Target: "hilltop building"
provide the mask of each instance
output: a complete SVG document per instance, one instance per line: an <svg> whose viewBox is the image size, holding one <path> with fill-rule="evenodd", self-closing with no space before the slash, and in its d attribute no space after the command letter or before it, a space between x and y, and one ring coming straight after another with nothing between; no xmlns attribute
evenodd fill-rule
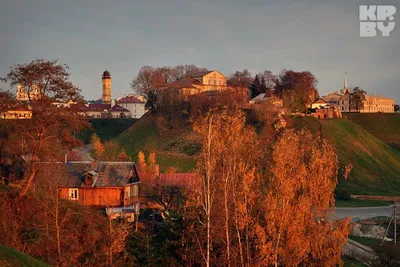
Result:
<svg viewBox="0 0 400 267"><path fill-rule="evenodd" d="M376 113L380 112L385 113L394 113L394 108L395 100L384 96L379 96L374 94L370 95L371 94L365 94L365 99L363 103L363 108L361 108L359 112L364 113ZM328 93L326 96L322 97L323 100L332 105L336 105L340 107L341 112L355 112L355 110L352 110L350 106L350 98L352 91L348 86L348 78L346 73L345 75L344 84L344 88L338 91L332 93Z"/></svg>
<svg viewBox="0 0 400 267"><path fill-rule="evenodd" d="M244 100L247 101L248 97L248 88L242 88L244 90L240 90L241 88L235 88L235 90L227 85L227 78L221 73L212 69L211 71L205 71L196 73L189 75L170 83L164 85L158 88L158 102L162 104L162 103L170 101L173 99L178 99L188 101L190 96L199 94L210 91L220 92L223 91L231 91L243 95Z"/></svg>

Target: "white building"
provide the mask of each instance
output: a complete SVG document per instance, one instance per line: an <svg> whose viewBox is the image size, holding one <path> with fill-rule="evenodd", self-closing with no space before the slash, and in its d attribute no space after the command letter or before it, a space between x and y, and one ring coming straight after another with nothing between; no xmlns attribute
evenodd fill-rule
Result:
<svg viewBox="0 0 400 267"><path fill-rule="evenodd" d="M131 118L141 118L145 113L145 103L136 97L132 95L129 95L117 100L116 104L128 110L130 115L128 116Z"/></svg>

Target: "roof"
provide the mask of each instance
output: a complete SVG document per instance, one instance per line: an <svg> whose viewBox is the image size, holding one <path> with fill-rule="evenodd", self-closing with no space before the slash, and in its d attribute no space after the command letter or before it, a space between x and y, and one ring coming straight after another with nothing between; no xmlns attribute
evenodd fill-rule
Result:
<svg viewBox="0 0 400 267"><path fill-rule="evenodd" d="M389 100L393 100L394 102L394 99L392 98L379 95L371 94L366 94L365 97L368 98L379 98Z"/></svg>
<svg viewBox="0 0 400 267"><path fill-rule="evenodd" d="M111 108L111 104L89 104L89 110L100 111L107 110Z"/></svg>
<svg viewBox="0 0 400 267"><path fill-rule="evenodd" d="M118 104L123 103L133 103L144 104L143 102L134 96L127 96L125 97L124 97L117 101Z"/></svg>
<svg viewBox="0 0 400 267"><path fill-rule="evenodd" d="M108 77L106 78L110 78L111 77L110 72L109 72L106 70L105 70L102 75L103 78Z"/></svg>
<svg viewBox="0 0 400 267"><path fill-rule="evenodd" d="M311 104L325 104L328 103L324 100L320 98L316 100Z"/></svg>
<svg viewBox="0 0 400 267"><path fill-rule="evenodd" d="M130 111L124 108L119 105L115 105L109 110L112 112L128 112Z"/></svg>
<svg viewBox="0 0 400 267"><path fill-rule="evenodd" d="M165 89L166 88L197 88L193 85L200 85L202 84L198 81L189 77L184 77L178 80L167 84L161 87L161 88Z"/></svg>
<svg viewBox="0 0 400 267"><path fill-rule="evenodd" d="M59 185L57 187L78 188L83 186L83 175L88 172L91 173L97 173L98 175L93 187L121 187L128 184L141 182L140 180L133 162L96 162L82 161L80 162L40 162L35 164L40 166L36 177L36 183L41 184L48 182L50 182L54 185Z"/></svg>
<svg viewBox="0 0 400 267"><path fill-rule="evenodd" d="M202 77L210 73L214 72L214 70L210 70L212 71L205 71L194 73L189 75L189 77L193 78Z"/></svg>

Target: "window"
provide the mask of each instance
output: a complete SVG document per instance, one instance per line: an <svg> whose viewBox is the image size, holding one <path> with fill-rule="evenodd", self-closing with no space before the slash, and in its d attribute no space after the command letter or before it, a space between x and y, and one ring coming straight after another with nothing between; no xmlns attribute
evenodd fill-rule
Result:
<svg viewBox="0 0 400 267"><path fill-rule="evenodd" d="M125 199L127 199L131 197L130 192L130 187L126 187L125 190Z"/></svg>
<svg viewBox="0 0 400 267"><path fill-rule="evenodd" d="M344 100L342 100L342 106L344 104Z"/></svg>
<svg viewBox="0 0 400 267"><path fill-rule="evenodd" d="M344 107L342 105L342 111L344 111Z"/></svg>
<svg viewBox="0 0 400 267"><path fill-rule="evenodd" d="M74 188L70 188L72 189L69 189L69 199L72 200L78 200L79 198L78 189Z"/></svg>
<svg viewBox="0 0 400 267"><path fill-rule="evenodd" d="M137 195L137 185L134 185L133 188L133 196L136 197Z"/></svg>

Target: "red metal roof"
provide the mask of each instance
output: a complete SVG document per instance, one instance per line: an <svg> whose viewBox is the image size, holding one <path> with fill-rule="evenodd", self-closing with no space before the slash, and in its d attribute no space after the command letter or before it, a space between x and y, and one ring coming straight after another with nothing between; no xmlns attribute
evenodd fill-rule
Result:
<svg viewBox="0 0 400 267"><path fill-rule="evenodd" d="M125 97L124 97L117 101L118 104L125 103L133 103L144 104L143 102L134 96L127 96Z"/></svg>
<svg viewBox="0 0 400 267"><path fill-rule="evenodd" d="M124 108L119 105L115 105L109 110L112 112L128 112L130 111Z"/></svg>

